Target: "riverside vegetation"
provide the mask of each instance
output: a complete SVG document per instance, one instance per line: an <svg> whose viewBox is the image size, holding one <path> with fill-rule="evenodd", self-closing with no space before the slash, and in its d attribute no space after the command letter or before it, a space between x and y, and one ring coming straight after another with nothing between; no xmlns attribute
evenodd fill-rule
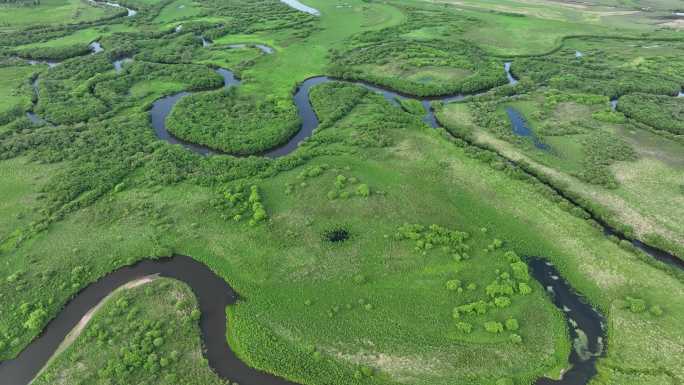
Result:
<svg viewBox="0 0 684 385"><path fill-rule="evenodd" d="M684 34L661 26L651 13L610 14L600 5L586 5L610 22L572 17L576 12L549 1L536 15L519 12L533 6L513 1L491 10L491 2L433 4L415 0L329 2L322 0L304 1L321 12L320 17L300 12L276 0L126 1L138 13L130 17L123 9L70 1L0 4L13 17L0 23L0 28L0 156L0 361L15 358L79 290L115 269L144 259L184 253L206 264L240 293L241 300L227 308L229 346L246 364L302 384L530 384L540 377L558 378L567 367L572 345L563 313L552 304L543 287L529 277L525 256L541 256L554 263L569 283L606 317L607 345L591 385L678 383L684 380L680 358L684 343L680 322L684 309L682 272L635 249L629 242L604 236L589 212L630 236L683 257L684 163L679 117L684 98L675 98L683 83L680 58ZM94 316L81 335L43 370L35 384L67 379L69 383L222 383L202 357L193 294L182 283L162 279L115 294ZM297 84L319 74L339 79L312 87L309 97L319 123L314 133L289 154L271 159L258 155L287 141L301 127L293 97ZM175 105L168 118L169 131L180 138L237 155L204 156L157 139L148 112L155 100L184 91L193 92ZM351 80L381 85L416 97L482 93L455 103L431 103L445 129L432 129L423 122L424 107L414 99L394 103ZM515 109L544 148L513 132L507 109ZM240 86L225 89L216 68L229 68L241 79ZM503 67L508 60L518 84L509 85ZM83 49L96 39L105 51L96 53ZM262 43L274 49L269 55L249 45ZM117 71L112 62L132 58Z"/></svg>

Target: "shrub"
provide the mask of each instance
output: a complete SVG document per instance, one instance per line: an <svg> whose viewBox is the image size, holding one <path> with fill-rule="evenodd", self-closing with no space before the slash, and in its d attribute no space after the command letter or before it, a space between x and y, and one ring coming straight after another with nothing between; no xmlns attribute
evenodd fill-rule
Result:
<svg viewBox="0 0 684 385"><path fill-rule="evenodd" d="M512 264L513 263L518 262L520 261L520 257L513 251L507 251L504 255L508 261L508 262Z"/></svg>
<svg viewBox="0 0 684 385"><path fill-rule="evenodd" d="M366 197L370 196L370 189L368 185L364 184L360 184L357 188L357 195L361 196L362 197Z"/></svg>
<svg viewBox="0 0 684 385"><path fill-rule="evenodd" d="M519 325L518 321L514 318L510 318L505 321L505 326L507 330L511 331L515 331L519 329Z"/></svg>
<svg viewBox="0 0 684 385"><path fill-rule="evenodd" d="M519 262L514 262L510 264L512 270L513 276L516 280L527 282L529 279L529 275L528 268L527 264L521 261L517 261Z"/></svg>
<svg viewBox="0 0 684 385"><path fill-rule="evenodd" d="M446 282L446 286L447 290L451 291L455 291L459 289L461 286L461 281L457 279L453 279Z"/></svg>
<svg viewBox="0 0 684 385"><path fill-rule="evenodd" d="M650 313L655 316L659 316L663 314L663 311L661 307L657 305L653 305L649 310Z"/></svg>
<svg viewBox="0 0 684 385"><path fill-rule="evenodd" d="M627 297L626 300L628 302L628 306L629 310L633 313L641 313L645 311L646 311L646 302L642 299L630 297Z"/></svg>
<svg viewBox="0 0 684 385"><path fill-rule="evenodd" d="M337 189L341 189L344 188L346 183L347 179L344 175L338 175L336 178L335 182L335 186Z"/></svg>
<svg viewBox="0 0 684 385"><path fill-rule="evenodd" d="M515 344L519 344L522 343L522 337L519 335L514 333L509 336L509 340L513 343Z"/></svg>
<svg viewBox="0 0 684 385"><path fill-rule="evenodd" d="M46 319L48 315L46 311L41 307L40 307L30 313L28 319L23 323L24 328L33 330L37 330L41 328Z"/></svg>
<svg viewBox="0 0 684 385"><path fill-rule="evenodd" d="M494 299L494 303L497 307L502 308L503 308L507 307L511 305L511 301L509 297L503 296L499 297L497 297Z"/></svg>
<svg viewBox="0 0 684 385"><path fill-rule="evenodd" d="M504 331L504 327L502 323L495 321L489 321L484 323L484 327L487 332L498 334Z"/></svg>
<svg viewBox="0 0 684 385"><path fill-rule="evenodd" d="M470 323L464 322L457 322L455 326L458 331L463 333L468 334L472 332L472 326Z"/></svg>
<svg viewBox="0 0 684 385"><path fill-rule="evenodd" d="M520 282L518 285L518 290L521 295L527 295L531 293L532 293L532 289L528 284L524 282Z"/></svg>

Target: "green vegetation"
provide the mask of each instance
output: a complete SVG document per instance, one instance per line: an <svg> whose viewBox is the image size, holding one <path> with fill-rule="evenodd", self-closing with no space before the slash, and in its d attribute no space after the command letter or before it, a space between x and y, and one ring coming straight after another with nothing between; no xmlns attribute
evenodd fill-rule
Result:
<svg viewBox="0 0 684 385"><path fill-rule="evenodd" d="M655 129L662 130L678 135L684 135L684 99L662 96L639 94L629 94L620 99L619 110L628 116L644 124L654 127Z"/></svg>
<svg viewBox="0 0 684 385"><path fill-rule="evenodd" d="M227 308L229 345L246 364L305 385L343 384L532 384L539 376L558 377L567 366L571 348L565 317L530 274L522 256L542 256L554 263L565 279L606 316L608 345L591 385L675 383L683 382L681 320L684 308L681 271L668 267L614 237L605 237L588 211L612 224L623 233L684 256L683 153L679 120L681 101L673 97L683 84L682 33L650 23L666 5L655 3L652 14L612 0L589 4L510 0L431 3L417 0L363 1L304 0L322 12L320 18L299 12L276 0L125 1L140 12L134 17L121 17L120 10L69 2L67 11L45 0L39 4L1 4L15 19L0 26L0 254L0 358L15 358L78 291L113 270L140 260L180 253L204 262L239 292L241 301ZM35 383L220 383L200 354L196 305L187 286L162 279L116 293L102 306L77 340L54 358ZM445 129L432 130L422 122L425 111L420 101L407 99L392 103L364 87L337 80L311 88L310 101L321 124L293 153L278 158L220 155L205 157L158 139L151 127L149 110L156 99L183 91L193 92L174 106L166 123L178 137L238 155L256 155L287 140L300 128L293 97L296 85L317 74L376 83L414 95L484 92L461 102L432 104ZM513 134L506 108L519 110L535 137L549 148L538 148L533 140ZM65 59L58 67L29 66L17 56ZM241 86L225 89L216 68L228 68L240 77ZM88 56L83 46L96 37L106 51ZM519 83L509 86L502 65L508 60ZM33 125L24 115L30 108L49 123ZM114 71L112 60L133 58L120 72ZM248 44L266 44L275 51L267 55ZM608 100L620 96L616 112Z"/></svg>
<svg viewBox="0 0 684 385"><path fill-rule="evenodd" d="M474 19L463 17L454 12L450 12L412 8L404 8L403 12L407 15L407 20L399 25L355 36L350 43L351 49L334 52L333 64L330 70L333 75L342 78L367 81L392 88L406 93L420 96L465 93L473 93L506 83L506 78L500 62L489 57L480 49L471 43L463 40L453 40L470 24L476 23Z"/></svg>
<svg viewBox="0 0 684 385"><path fill-rule="evenodd" d="M32 99L29 84L29 79L36 69L29 66L10 66L4 67L0 66L0 126L9 123L24 113L24 112L30 105Z"/></svg>
<svg viewBox="0 0 684 385"><path fill-rule="evenodd" d="M21 0L17 1L3 1L0 5L0 31L33 26L38 25L44 25L61 24L66 21L73 22L86 22L110 17L121 14L126 14L126 10L107 6L100 6L78 0L56 0L26 1Z"/></svg>
<svg viewBox="0 0 684 385"><path fill-rule="evenodd" d="M290 103L282 103L277 100L260 100L252 96L241 96L239 90L231 89L188 96L181 100L167 119L168 130L176 136L194 143L199 143L228 153L240 155L257 154L274 147L288 140L301 127L295 107Z"/></svg>
<svg viewBox="0 0 684 385"><path fill-rule="evenodd" d="M664 137L657 131L618 112L611 111L607 97L594 94L567 92L546 88L512 98L480 98L470 102L449 104L440 109L438 117L452 133L491 147L508 158L526 164L528 169L582 203L584 207L625 233L681 255L684 236L676 218L682 213L677 202L681 195L676 191L681 183L679 175L682 165L682 145L676 136ZM550 150L537 149L529 139L514 134L505 111L506 106L514 107L523 115L536 137L549 146ZM677 99L663 96L668 102L677 103ZM618 103L620 111L623 98L630 100L630 96L623 96ZM644 100L661 97L642 95Z"/></svg>
<svg viewBox="0 0 684 385"><path fill-rule="evenodd" d="M114 293L96 310L94 315L72 344L66 347L36 379L35 384L51 384L58 379L71 383L129 383L145 381L161 384L219 384L224 383L207 367L206 360L200 355L202 350L197 319L197 304L192 292L186 285L170 279L162 278L148 283L144 281L132 288L124 288Z"/></svg>

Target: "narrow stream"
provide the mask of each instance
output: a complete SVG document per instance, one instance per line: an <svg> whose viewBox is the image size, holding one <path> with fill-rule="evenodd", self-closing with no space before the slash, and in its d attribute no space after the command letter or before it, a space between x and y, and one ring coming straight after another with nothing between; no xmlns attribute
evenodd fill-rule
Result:
<svg viewBox="0 0 684 385"><path fill-rule="evenodd" d="M91 49L91 54L96 54L104 51L104 50L101 45L98 41L94 41L90 43L89 46Z"/></svg>
<svg viewBox="0 0 684 385"><path fill-rule="evenodd" d="M112 2L104 1L89 0L90 3L105 5L117 8L125 8L127 11L127 17L131 17L136 15L137 11L133 9L125 7L117 3Z"/></svg>
<svg viewBox="0 0 684 385"><path fill-rule="evenodd" d="M132 62L134 60L133 59L129 57L124 57L126 58L123 58L113 61L113 65L115 69L115 72L120 73L123 69L123 65L126 63Z"/></svg>
<svg viewBox="0 0 684 385"><path fill-rule="evenodd" d="M157 137L172 144L179 144L196 153L203 155L207 155L216 154L216 151L208 147L183 140L172 135L166 128L165 122L168 115L174 106L180 99L191 94L188 92L180 92L160 99L154 102L150 111L151 123ZM224 78L224 88L240 85L240 81L234 76L233 72L225 69L220 68L215 71Z"/></svg>
<svg viewBox="0 0 684 385"><path fill-rule="evenodd" d="M511 62L506 62L504 65L504 67L509 84L514 85L518 83L518 81L512 74L510 70L511 68Z"/></svg>
<svg viewBox="0 0 684 385"><path fill-rule="evenodd" d="M287 155L296 150L299 144L312 135L319 123L318 119L309 99L309 90L314 86L333 81L342 81L358 85L381 95L394 106L400 107L399 99L415 99L415 97L361 81L352 82L334 79L324 76L318 76L307 79L298 86L293 97L301 123L301 129L284 144L258 155L275 158ZM231 155L219 150L186 141L176 137L167 130L165 122L167 117L176 103L185 96L190 94L187 92L182 92L158 100L153 103L153 107L150 111L152 126L158 138L172 144L179 144L196 153L204 156L213 155ZM434 97L427 97L420 100L426 113L421 120L431 127L437 127L438 123L431 105L431 101L441 101L445 103L462 100L466 97L463 93L444 96ZM513 85L518 82L510 73L510 63L506 63L504 68L509 79L509 84ZM257 45L266 54L272 53L273 49L267 46ZM241 48L247 46L246 44L235 44L227 47L232 48ZM231 71L222 69L225 74L235 79ZM229 85L239 85L237 80Z"/></svg>

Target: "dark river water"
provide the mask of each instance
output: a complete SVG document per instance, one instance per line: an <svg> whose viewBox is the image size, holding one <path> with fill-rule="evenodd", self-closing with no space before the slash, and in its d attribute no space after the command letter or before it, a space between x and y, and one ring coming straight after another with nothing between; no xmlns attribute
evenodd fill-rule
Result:
<svg viewBox="0 0 684 385"><path fill-rule="evenodd" d="M531 274L545 289L556 307L565 312L567 325L573 344L573 349L569 358L571 366L563 375L561 380L541 378L536 381L536 385L585 385L596 373L595 360L603 354L606 335L604 317L595 309L565 281L555 267L549 262L539 258L533 258L528 261Z"/></svg>

